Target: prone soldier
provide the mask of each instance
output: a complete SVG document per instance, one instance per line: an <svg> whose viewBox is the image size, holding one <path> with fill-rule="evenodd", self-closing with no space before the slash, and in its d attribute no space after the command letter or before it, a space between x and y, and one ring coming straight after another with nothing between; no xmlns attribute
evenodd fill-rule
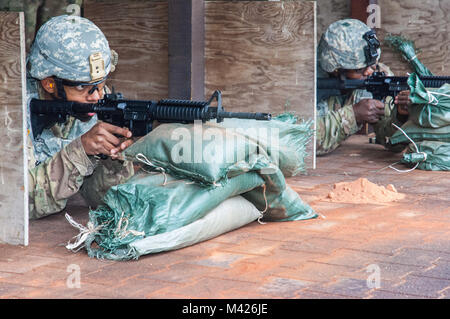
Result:
<svg viewBox="0 0 450 319"><path fill-rule="evenodd" d="M110 187L123 182L135 173L131 162L120 160L120 153L133 143L130 130L98 121L95 112L68 118L64 123L58 123L44 130L37 137L33 136L30 120L28 120L29 188L29 204L30 218L34 219L58 212L65 208L68 199L77 193L81 194L88 204L94 207L101 203L101 199ZM96 103L103 97L107 89L104 83L114 66L114 61L108 41L100 29L89 20L81 17L63 15L52 18L40 28L33 43L28 59L27 82L28 106L32 98L51 100L57 99L85 103ZM99 158L101 154L106 155L106 159Z"/></svg>
<svg viewBox="0 0 450 319"><path fill-rule="evenodd" d="M389 97L384 101L375 100L371 93L365 90L357 89L344 92L318 92L321 97L317 104L317 155L323 155L329 153L336 149L345 139L359 131L365 123L373 124L374 130L377 136L377 140L386 146L386 138L392 135L396 130L392 123L401 126L408 118L409 91L403 91L393 100ZM323 34L319 43L317 56L318 70L318 78L334 77L344 79L364 79L370 76L377 70L384 72L388 75L393 75L388 67L379 62L381 51L379 42L374 31L361 21L354 19L344 19L332 23ZM391 151L401 151L401 149L390 147Z"/></svg>

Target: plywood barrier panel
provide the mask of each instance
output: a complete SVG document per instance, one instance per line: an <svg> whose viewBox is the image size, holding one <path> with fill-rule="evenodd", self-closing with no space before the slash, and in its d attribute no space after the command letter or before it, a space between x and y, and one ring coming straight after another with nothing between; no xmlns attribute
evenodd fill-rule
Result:
<svg viewBox="0 0 450 319"><path fill-rule="evenodd" d="M329 25L336 21L343 19L349 18L351 15L351 0L316 0L317 6L317 40L319 41L321 36L325 32Z"/></svg>
<svg viewBox="0 0 450 319"><path fill-rule="evenodd" d="M306 119L315 119L315 3L298 1L265 2L261 1L236 2L222 1L206 1L205 6L205 77L206 87L205 92L207 96L217 89L222 91L224 109L229 111L262 112L269 112L275 115L288 111L294 112L300 117ZM313 157L313 145L310 145L311 162Z"/></svg>
<svg viewBox="0 0 450 319"><path fill-rule="evenodd" d="M25 58L24 13L6 12L0 12L0 135L1 139L0 146L0 242L14 244L28 245L28 209L25 162L26 160L24 144L25 131L23 125L24 112L25 76L24 70Z"/></svg>
<svg viewBox="0 0 450 319"><path fill-rule="evenodd" d="M94 22L103 32L107 38L111 47L119 54L119 62L115 71L111 74L108 86L114 86L116 91L123 93L127 99L149 99L156 100L168 97L168 4L164 1L124 1L118 0L105 1L87 0L84 4L84 16Z"/></svg>
<svg viewBox="0 0 450 319"><path fill-rule="evenodd" d="M435 75L450 75L450 73L447 67L450 63L450 25L449 21L450 9L450 1L446 0L411 0L397 1L379 0L379 4L381 8L381 30L376 31L382 41L387 33L397 34L401 34L414 41L416 45L421 51L418 56L422 63L430 69ZM381 58L382 62L389 66L395 74L403 76L412 71L408 63L404 61L400 54L383 44Z"/></svg>
<svg viewBox="0 0 450 319"><path fill-rule="evenodd" d="M229 1L205 1L205 100L216 88L223 92L223 104L226 110L232 111L269 112L276 114L290 111L305 119L314 119L315 113L315 2L293 1L280 2L262 1L235 2ZM154 100L168 97L168 2L142 1L110 1L88 0L84 4L84 16L90 19L102 29L109 41L111 47L119 53L119 64L116 71L112 73L110 83L127 98L148 99ZM310 146L311 162L314 158L313 141Z"/></svg>

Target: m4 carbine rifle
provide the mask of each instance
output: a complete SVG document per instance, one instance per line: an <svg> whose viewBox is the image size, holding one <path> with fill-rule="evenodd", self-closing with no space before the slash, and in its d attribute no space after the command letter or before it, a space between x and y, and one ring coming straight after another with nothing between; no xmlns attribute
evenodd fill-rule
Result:
<svg viewBox="0 0 450 319"><path fill-rule="evenodd" d="M267 120L271 120L271 114L263 113L225 112L222 106L221 92L216 90L211 97L209 101L201 101L166 99L158 101L142 100L129 100L123 99L122 94L118 93L106 94L105 98L94 104L88 104L69 101L31 99L30 112L32 126L33 136L36 137L41 134L44 128L50 127L57 123L62 123L66 122L68 116L72 116L76 117L88 113L96 113L99 120L121 127L127 127L132 133L134 137L144 136L152 130L152 125L154 120L160 123L192 123L197 120L204 122L214 119L218 122L222 122L224 118L235 118L244 119ZM216 107L209 105L215 100L218 102Z"/></svg>
<svg viewBox="0 0 450 319"><path fill-rule="evenodd" d="M340 95L342 90L364 89L372 93L374 99L383 100L388 96L396 97L400 91L411 90L407 82L408 78L409 77L387 76L382 72L376 72L366 79L362 80L330 78L318 78L317 84L318 96L318 101L328 96ZM418 76L426 88L438 88L446 83L450 83L450 76Z"/></svg>

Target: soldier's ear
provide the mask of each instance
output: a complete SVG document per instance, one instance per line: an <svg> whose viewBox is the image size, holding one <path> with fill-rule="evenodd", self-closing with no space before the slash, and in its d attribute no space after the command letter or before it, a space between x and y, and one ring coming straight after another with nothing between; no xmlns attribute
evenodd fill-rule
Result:
<svg viewBox="0 0 450 319"><path fill-rule="evenodd" d="M54 79L50 77L49 77L40 81L41 85L45 91L46 91L51 94L54 94L56 91L56 85Z"/></svg>

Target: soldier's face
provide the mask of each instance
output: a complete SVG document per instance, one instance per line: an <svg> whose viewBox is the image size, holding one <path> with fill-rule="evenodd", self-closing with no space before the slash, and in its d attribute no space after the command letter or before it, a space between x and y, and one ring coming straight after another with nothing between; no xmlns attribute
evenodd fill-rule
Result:
<svg viewBox="0 0 450 319"><path fill-rule="evenodd" d="M351 79L355 79L360 80L365 79L371 75L376 71L376 65L372 65L365 68L354 70L346 70L345 73L346 78Z"/></svg>
<svg viewBox="0 0 450 319"><path fill-rule="evenodd" d="M104 94L104 90L105 82L101 82L103 83L97 84L95 88L93 85L73 86L63 86L66 93L66 97L68 101L83 103L96 103L103 98ZM84 122L89 121L96 113L88 113L86 114L80 114L76 117L80 120Z"/></svg>
<svg viewBox="0 0 450 319"><path fill-rule="evenodd" d="M100 83L95 85L97 86L90 85L68 86L64 85L64 89L66 94L66 99L70 101L82 103L96 103L103 98L104 92L105 82ZM45 79L41 80L41 84L44 89L47 93L49 98L59 98L58 93L54 79L50 77ZM96 113L89 113L85 114L80 114L77 118L82 121L89 121Z"/></svg>
<svg viewBox="0 0 450 319"><path fill-rule="evenodd" d="M98 84L96 90L95 88L91 94L93 87L92 85L76 86L70 87L72 86L64 86L66 94L67 100L82 103L96 103L103 98L104 94L104 90L105 82L101 82L103 83Z"/></svg>

